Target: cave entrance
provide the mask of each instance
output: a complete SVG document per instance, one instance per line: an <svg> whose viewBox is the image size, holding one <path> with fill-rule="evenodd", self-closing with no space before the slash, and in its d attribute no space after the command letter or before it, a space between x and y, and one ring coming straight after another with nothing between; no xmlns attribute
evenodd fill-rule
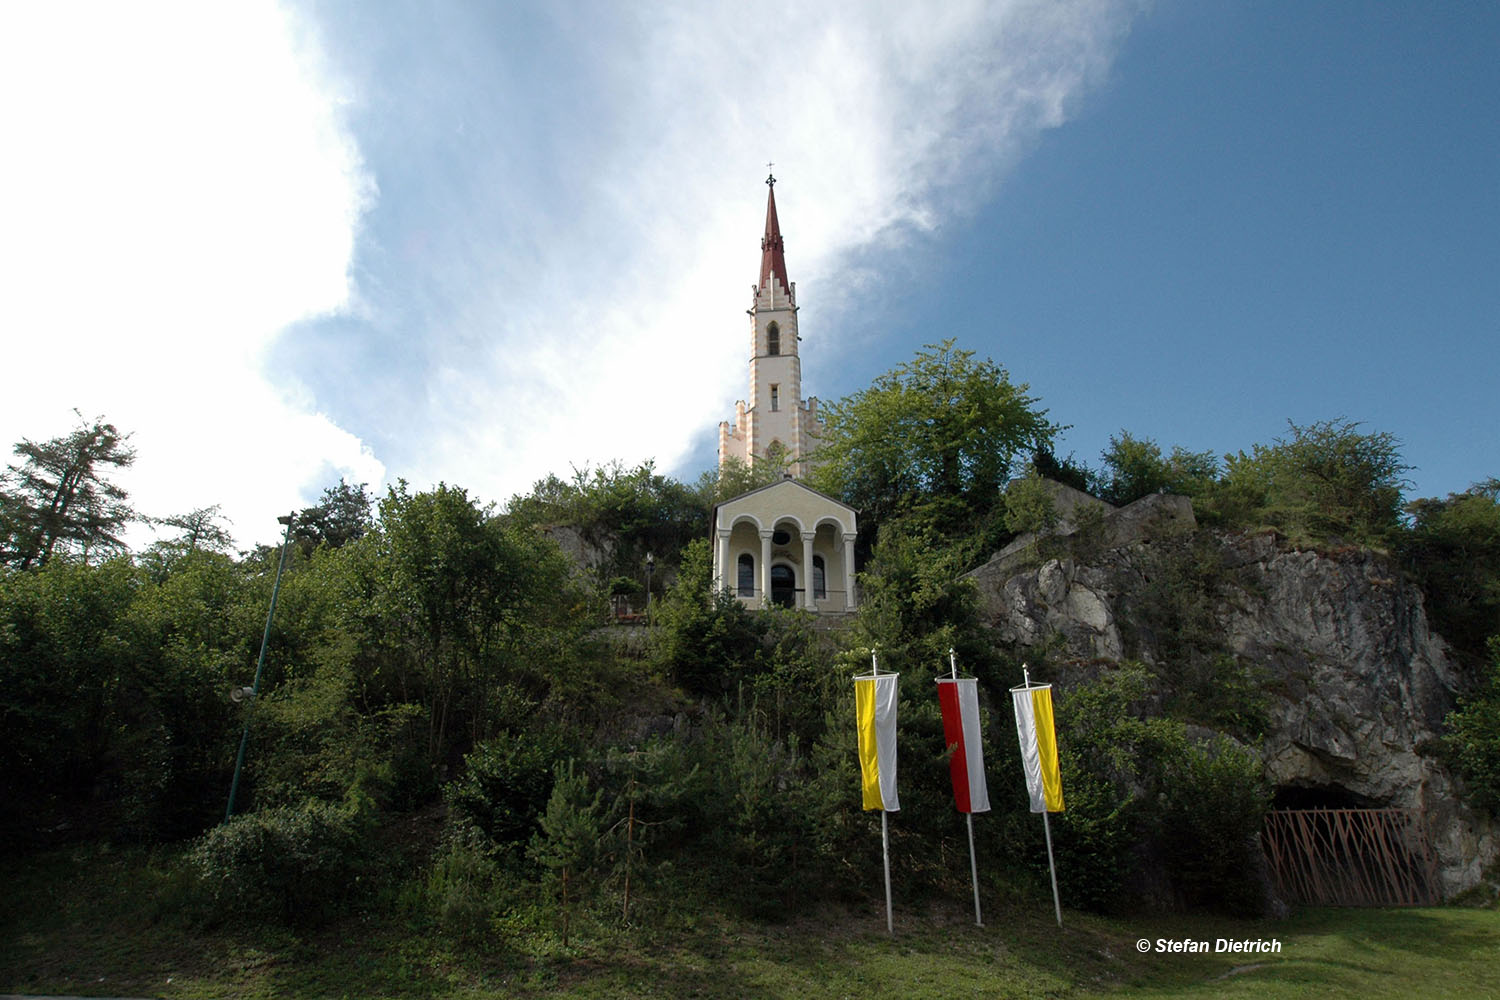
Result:
<svg viewBox="0 0 1500 1000"><path fill-rule="evenodd" d="M1279 895L1290 904L1344 906L1433 906L1441 901L1435 859L1420 810L1374 808L1365 800L1341 788L1279 787L1262 829L1262 845L1269 872Z"/></svg>

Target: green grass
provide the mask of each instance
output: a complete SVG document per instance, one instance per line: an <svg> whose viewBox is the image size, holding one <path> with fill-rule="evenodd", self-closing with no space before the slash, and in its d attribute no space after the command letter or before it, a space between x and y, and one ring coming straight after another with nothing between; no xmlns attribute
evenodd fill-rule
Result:
<svg viewBox="0 0 1500 1000"><path fill-rule="evenodd" d="M169 854L81 847L0 862L0 878L9 898L0 919L0 992L188 997L578 997L832 998L1093 997L1149 998L1500 997L1500 912L1479 909L1313 910L1276 923L1189 916L1107 918L1069 912L1062 931L1053 924L1049 901L989 909L985 928L974 928L968 902L897 906L897 935L886 936L882 902L796 914L777 924L755 923L710 910L675 915L670 926L611 927L580 920L569 947L532 916L499 923L480 943L457 943L391 900L374 912L311 931L224 924L208 932L179 912L185 898ZM1219 939L1279 939L1280 955L1140 954L1137 939Z"/></svg>

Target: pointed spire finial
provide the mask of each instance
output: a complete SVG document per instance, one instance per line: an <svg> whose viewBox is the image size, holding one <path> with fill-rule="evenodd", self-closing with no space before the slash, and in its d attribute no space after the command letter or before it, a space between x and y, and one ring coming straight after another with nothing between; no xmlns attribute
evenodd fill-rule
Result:
<svg viewBox="0 0 1500 1000"><path fill-rule="evenodd" d="M767 177L767 183L769 188L765 232L761 242L762 254L760 277L757 287L762 290L774 279L779 282L784 294L790 294L790 283L787 277L783 241L779 228L774 195L774 174ZM772 162L768 164L768 168L773 166Z"/></svg>
<svg viewBox="0 0 1500 1000"><path fill-rule="evenodd" d="M769 187L773 188L776 181L774 174L770 172L774 165L772 162L768 162L768 177L766 181Z"/></svg>

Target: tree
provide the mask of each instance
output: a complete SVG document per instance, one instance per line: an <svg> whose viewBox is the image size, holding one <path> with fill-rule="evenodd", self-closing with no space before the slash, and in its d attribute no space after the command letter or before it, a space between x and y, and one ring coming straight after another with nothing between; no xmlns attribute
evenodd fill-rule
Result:
<svg viewBox="0 0 1500 1000"><path fill-rule="evenodd" d="M1215 505L1231 523L1257 521L1274 526L1295 538L1377 545L1389 542L1401 527L1402 491L1409 484L1403 475L1412 468L1402 460L1399 443L1389 432L1361 433L1359 423L1342 418L1302 426L1289 422L1290 437L1276 439L1271 447L1256 445L1248 456L1243 451L1226 457L1225 473L1212 495Z"/></svg>
<svg viewBox="0 0 1500 1000"><path fill-rule="evenodd" d="M1500 634L1500 479L1492 478L1459 494L1451 494L1445 499L1419 499L1406 506L1413 523L1404 543L1404 554L1422 585L1435 626L1441 634L1460 650L1477 660L1488 637Z"/></svg>
<svg viewBox="0 0 1500 1000"><path fill-rule="evenodd" d="M215 505L196 509L187 513L168 517L150 519L157 525L176 528L183 532L171 543L184 554L191 554L200 550L216 552L224 552L233 542L232 537L221 523L227 521L222 514L220 505Z"/></svg>
<svg viewBox="0 0 1500 1000"><path fill-rule="evenodd" d="M540 527L567 525L577 530L582 539L602 555L601 564L595 567L602 582L622 577L634 579L640 576L647 553L654 555L660 573L655 583L660 590L684 545L702 534L712 500L671 478L658 474L651 460L631 469L616 461L597 468L575 469L571 482L552 475L536 483L530 494L513 496L507 506L506 521Z"/></svg>
<svg viewBox="0 0 1500 1000"><path fill-rule="evenodd" d="M322 544L334 549L363 537L372 526L371 509L373 499L366 491L366 484L351 485L341 478L337 486L326 488L318 504L305 508L295 519L292 535L305 555Z"/></svg>
<svg viewBox="0 0 1500 1000"><path fill-rule="evenodd" d="M751 612L725 589L713 590L710 548L706 539L696 539L684 549L680 574L657 608L654 658L669 678L697 696L722 693L721 683L728 678L752 677L764 670L762 640L766 631L766 618Z"/></svg>
<svg viewBox="0 0 1500 1000"><path fill-rule="evenodd" d="M1012 384L1006 371L989 360L977 361L971 351L957 350L952 339L924 347L912 360L877 378L871 386L826 407L822 445L815 454L814 485L859 509L864 523L878 523L900 514L921 516L945 533L969 529L975 519L994 509L1018 455L1048 448L1060 428L1049 422L1025 384Z"/></svg>
<svg viewBox="0 0 1500 1000"><path fill-rule="evenodd" d="M345 623L359 649L354 663L371 699L377 685L394 685L391 701L423 704L429 715L429 749L433 761L441 761L529 714L570 662L573 637L591 611L571 583L569 566L558 547L524 524L505 524L461 489L440 484L431 491L412 494L402 481L379 503L379 521L368 537L340 552L340 561L347 561L348 606L357 619Z"/></svg>
<svg viewBox="0 0 1500 1000"><path fill-rule="evenodd" d="M81 426L70 434L39 443L24 438L13 451L25 460L21 465L11 464L0 478L0 527L4 532L2 557L23 570L44 565L56 552L75 547L86 557L91 553L118 551L125 547L118 534L134 515L123 489L104 478L110 470L129 467L136 455L126 444L128 437L99 417L91 425L79 415Z"/></svg>
<svg viewBox="0 0 1500 1000"><path fill-rule="evenodd" d="M758 460L753 466L731 455L721 466L704 473L697 482L696 491L706 508L759 488L780 481L784 476L789 463L785 451L778 449L777 454L770 458Z"/></svg>
<svg viewBox="0 0 1500 1000"><path fill-rule="evenodd" d="M1217 479L1218 463L1212 452L1191 452L1175 445L1169 456L1164 456L1159 445L1150 438L1138 439L1123 429L1119 436L1111 436L1108 448L1101 455L1104 467L1096 478L1095 489L1100 497L1116 505L1124 505L1156 492L1166 492L1195 497L1200 495Z"/></svg>

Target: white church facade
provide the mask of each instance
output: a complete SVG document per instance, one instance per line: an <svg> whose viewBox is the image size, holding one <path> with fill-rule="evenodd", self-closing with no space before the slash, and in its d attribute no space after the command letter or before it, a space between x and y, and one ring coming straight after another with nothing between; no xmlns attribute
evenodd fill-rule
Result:
<svg viewBox="0 0 1500 1000"><path fill-rule="evenodd" d="M856 610L854 545L858 529L855 510L790 478L719 503L714 509L714 589L728 589L743 603L755 608L776 605L823 613L844 613Z"/></svg>
<svg viewBox="0 0 1500 1000"><path fill-rule="evenodd" d="M720 423L718 460L721 473L732 458L752 467L768 461L784 468L785 479L719 503L713 510L713 569L715 589L726 589L750 607L790 606L817 613L846 613L856 610L854 542L858 531L856 510L797 481L811 470L810 458L823 428L815 397L803 400L795 287L788 279L774 195L775 177L768 177L769 194L759 281L754 289L750 315L749 401L737 401L734 421Z"/></svg>

